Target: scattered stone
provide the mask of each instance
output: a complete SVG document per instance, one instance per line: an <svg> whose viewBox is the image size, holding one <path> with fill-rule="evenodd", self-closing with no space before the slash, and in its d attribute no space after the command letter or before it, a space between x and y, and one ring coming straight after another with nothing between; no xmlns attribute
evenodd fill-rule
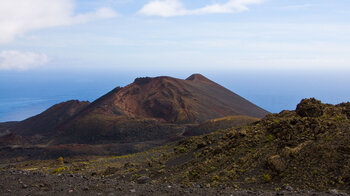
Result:
<svg viewBox="0 0 350 196"><path fill-rule="evenodd" d="M247 133L246 129L243 129L239 131L240 136L246 136L247 134Z"/></svg>
<svg viewBox="0 0 350 196"><path fill-rule="evenodd" d="M24 184L22 186L23 190L24 189L28 188L28 185Z"/></svg>
<svg viewBox="0 0 350 196"><path fill-rule="evenodd" d="M138 178L137 181L138 184L144 184L152 182L151 181L151 179L150 178L145 176L142 176Z"/></svg>
<svg viewBox="0 0 350 196"><path fill-rule="evenodd" d="M73 190L69 190L68 193L73 193Z"/></svg>
<svg viewBox="0 0 350 196"><path fill-rule="evenodd" d="M206 142L201 142L197 144L197 148L202 148L208 145L207 144Z"/></svg>
<svg viewBox="0 0 350 196"><path fill-rule="evenodd" d="M255 191L247 190L246 192L247 194L256 195L256 192Z"/></svg>
<svg viewBox="0 0 350 196"><path fill-rule="evenodd" d="M285 190L290 191L294 191L294 188L289 185L287 185L283 187Z"/></svg>
<svg viewBox="0 0 350 196"><path fill-rule="evenodd" d="M267 162L270 168L278 172L281 172L286 169L286 166L282 158L278 155L273 155L268 158Z"/></svg>
<svg viewBox="0 0 350 196"><path fill-rule="evenodd" d="M114 192L115 190L115 188L109 188L105 190L108 192Z"/></svg>
<svg viewBox="0 0 350 196"><path fill-rule="evenodd" d="M92 176L96 176L98 174L96 172L92 172L91 175Z"/></svg>
<svg viewBox="0 0 350 196"><path fill-rule="evenodd" d="M119 169L115 167L107 167L107 168L104 172L103 174L106 175L106 176L115 174ZM91 175L93 176L92 173Z"/></svg>
<svg viewBox="0 0 350 196"><path fill-rule="evenodd" d="M304 147L305 147L311 143L313 142L311 141L307 141L305 142L304 142L300 144L296 147L295 148L285 147L282 152L282 156L286 158L290 157L294 157L298 155Z"/></svg>
<svg viewBox="0 0 350 196"><path fill-rule="evenodd" d="M337 194L339 194L338 190L334 189L333 189L328 192L331 194L339 195Z"/></svg>
<svg viewBox="0 0 350 196"><path fill-rule="evenodd" d="M131 193L135 193L137 191L135 189L131 189L130 191Z"/></svg>
<svg viewBox="0 0 350 196"><path fill-rule="evenodd" d="M130 162L128 162L124 164L124 168L134 167L134 164Z"/></svg>

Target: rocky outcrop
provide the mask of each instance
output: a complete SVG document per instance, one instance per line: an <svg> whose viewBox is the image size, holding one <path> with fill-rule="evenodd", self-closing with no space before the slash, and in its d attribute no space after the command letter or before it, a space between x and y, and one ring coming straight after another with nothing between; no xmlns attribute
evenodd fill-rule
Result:
<svg viewBox="0 0 350 196"><path fill-rule="evenodd" d="M319 117L323 115L323 112L324 106L321 102L321 101L314 99L316 98L313 98L309 99L304 99L297 105L296 112L299 116L304 117Z"/></svg>

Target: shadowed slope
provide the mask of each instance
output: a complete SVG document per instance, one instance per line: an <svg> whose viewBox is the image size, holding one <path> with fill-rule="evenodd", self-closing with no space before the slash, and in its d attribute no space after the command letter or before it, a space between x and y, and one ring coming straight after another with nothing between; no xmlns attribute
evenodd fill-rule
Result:
<svg viewBox="0 0 350 196"><path fill-rule="evenodd" d="M59 125L79 112L89 105L89 102L82 102L74 100L57 104L48 109L40 114L17 123L13 127L9 128L11 132L15 132L22 136L30 136L38 134L41 135L47 135L53 133Z"/></svg>
<svg viewBox="0 0 350 196"><path fill-rule="evenodd" d="M14 121L12 122L8 122L0 123L0 137L6 135L10 133L10 128L16 125L18 122Z"/></svg>
<svg viewBox="0 0 350 196"><path fill-rule="evenodd" d="M15 133L9 133L9 134L2 136L0 136L0 146L17 145L23 144L24 142L21 136L20 136Z"/></svg>

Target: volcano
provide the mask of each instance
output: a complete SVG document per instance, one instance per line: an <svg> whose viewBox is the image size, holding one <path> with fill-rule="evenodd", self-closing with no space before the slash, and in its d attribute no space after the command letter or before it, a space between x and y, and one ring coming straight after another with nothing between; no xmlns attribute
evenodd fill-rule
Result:
<svg viewBox="0 0 350 196"><path fill-rule="evenodd" d="M103 113L107 115L124 115L131 117L153 118L172 123L198 123L210 119L233 115L241 115L259 118L264 117L268 112L250 102L225 88L199 74L193 74L185 80L168 77L158 77L152 78L148 77L135 79L133 83L123 88L117 88L101 98L94 102L88 110L90 112Z"/></svg>
<svg viewBox="0 0 350 196"><path fill-rule="evenodd" d="M194 74L186 79L179 79L165 76L136 78L134 82L124 87L118 87L91 103L86 102L72 101L62 103L56 105L39 115L17 123L11 126L10 130L21 136L27 136L36 138L41 138L40 142L46 141L51 144L66 144L71 143L94 144L139 142L159 140L174 137L183 133L187 125L192 124L198 124L211 119L220 118L227 116L243 116L257 118L261 118L270 113L200 74Z"/></svg>

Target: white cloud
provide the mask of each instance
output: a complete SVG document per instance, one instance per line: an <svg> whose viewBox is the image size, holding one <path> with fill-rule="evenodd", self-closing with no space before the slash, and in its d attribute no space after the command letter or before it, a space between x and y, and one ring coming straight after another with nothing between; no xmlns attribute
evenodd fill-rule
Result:
<svg viewBox="0 0 350 196"><path fill-rule="evenodd" d="M113 10L109 8L99 8L96 12L74 15L74 0L0 0L0 44L3 43L9 42L17 36L21 35L28 31L52 27L88 22L92 20L116 17L117 13Z"/></svg>
<svg viewBox="0 0 350 196"><path fill-rule="evenodd" d="M84 23L98 19L111 18L117 17L118 15L115 11L109 8L101 8L96 11L97 12L92 13L82 14L76 16L72 18L71 19L71 24L82 23Z"/></svg>
<svg viewBox="0 0 350 196"><path fill-rule="evenodd" d="M39 54L31 52L22 52L13 50L10 50L6 51L2 51L0 54L0 70L27 70L39 67L45 64L49 61L48 57L44 54Z"/></svg>
<svg viewBox="0 0 350 196"><path fill-rule="evenodd" d="M169 17L174 16L197 15L211 14L224 13L237 13L249 10L248 5L258 4L263 2L263 0L230 0L225 3L217 3L208 5L201 8L193 9L186 9L180 0L154 0L143 6L143 9L139 10L139 14L142 14L148 16L154 16Z"/></svg>
<svg viewBox="0 0 350 196"><path fill-rule="evenodd" d="M301 10L315 6L311 4L303 4L301 5L293 5L281 7L282 10Z"/></svg>

